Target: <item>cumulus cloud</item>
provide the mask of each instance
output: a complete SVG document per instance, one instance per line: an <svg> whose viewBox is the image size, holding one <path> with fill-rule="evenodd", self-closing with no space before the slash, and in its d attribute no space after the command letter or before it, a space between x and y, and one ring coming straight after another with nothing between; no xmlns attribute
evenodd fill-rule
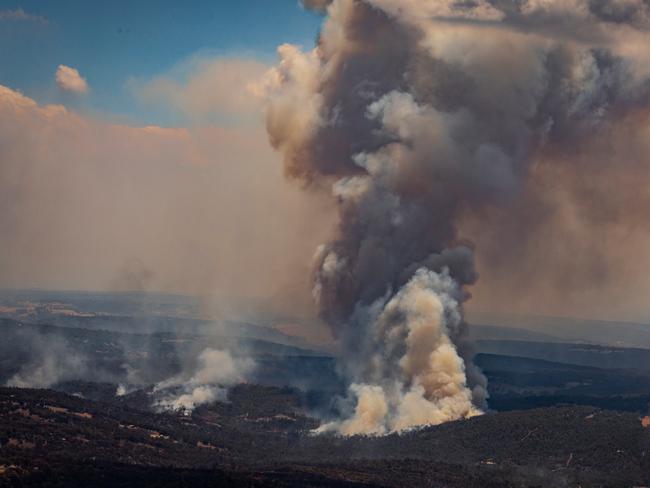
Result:
<svg viewBox="0 0 650 488"><path fill-rule="evenodd" d="M48 20L44 17L36 15L30 14L25 11L21 8L10 10L0 10L0 21L21 21L34 22L43 24L47 24Z"/></svg>
<svg viewBox="0 0 650 488"><path fill-rule="evenodd" d="M56 80L57 84L61 90L72 92L78 94L84 94L88 92L89 88L86 80L82 77L77 69L63 65L59 65L56 72Z"/></svg>

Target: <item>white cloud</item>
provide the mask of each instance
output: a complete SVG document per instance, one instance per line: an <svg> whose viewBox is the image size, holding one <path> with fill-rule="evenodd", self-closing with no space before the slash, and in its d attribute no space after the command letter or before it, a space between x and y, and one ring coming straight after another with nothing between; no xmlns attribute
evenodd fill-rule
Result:
<svg viewBox="0 0 650 488"><path fill-rule="evenodd" d="M77 69L63 65L59 65L56 74L56 80L58 85L62 90L82 94L87 93L89 88L86 80L82 77Z"/></svg>
<svg viewBox="0 0 650 488"><path fill-rule="evenodd" d="M0 10L0 21L26 21L47 24L48 20L44 17L27 13L21 8L10 10Z"/></svg>

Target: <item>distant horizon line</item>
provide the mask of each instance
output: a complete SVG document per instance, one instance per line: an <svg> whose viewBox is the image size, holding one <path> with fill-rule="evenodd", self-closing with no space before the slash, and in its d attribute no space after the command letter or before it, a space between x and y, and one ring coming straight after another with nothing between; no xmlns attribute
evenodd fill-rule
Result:
<svg viewBox="0 0 650 488"><path fill-rule="evenodd" d="M190 293L156 290L112 290L90 289L65 289L30 287L22 288L0 287L0 295L4 293L37 293L95 295L142 295L164 297L173 297L189 299L199 299L212 296L234 300L254 300L265 301L262 297L239 296L231 296L206 293ZM629 325L639 325L646 326L650 325L650 318L643 319L600 318L575 315L559 315L538 313L510 312L496 312L483 309L474 309L470 306L467 311L468 322L478 325L496 325L482 322L486 320L528 318L526 319L563 319L596 322L604 324L615 322L623 323Z"/></svg>

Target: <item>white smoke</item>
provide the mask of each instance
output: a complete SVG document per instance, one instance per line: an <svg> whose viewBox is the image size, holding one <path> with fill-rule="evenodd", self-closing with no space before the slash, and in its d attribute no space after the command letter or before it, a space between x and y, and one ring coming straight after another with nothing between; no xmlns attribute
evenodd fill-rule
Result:
<svg viewBox="0 0 650 488"><path fill-rule="evenodd" d="M373 352L369 356L363 355L364 361L356 366L356 377L365 378L370 384L353 384L349 392L358 399L352 419L323 425L321 431L336 430L346 435L363 434L378 434L409 429L421 425L439 424L450 419L467 418L481 413L472 403L472 392L467 384L464 361L459 355L451 338L459 335L462 319L458 299L463 294L446 269L440 274L423 268L418 270L411 280L387 301L383 298L366 309L359 308L355 314L357 320L369 325L360 347Z"/></svg>
<svg viewBox="0 0 650 488"><path fill-rule="evenodd" d="M199 405L212 403L218 401L225 401L227 398L227 389L217 386L200 385L189 389L187 393L183 393L177 396L172 396L166 397L158 401L155 406L162 410L180 411L191 412Z"/></svg>
<svg viewBox="0 0 650 488"><path fill-rule="evenodd" d="M254 363L250 358L233 357L229 351L216 350L207 348L198 357L198 364L196 370L189 378L183 374L178 375L158 383L154 388L154 392L159 392L161 397L155 402L154 406L161 410L183 411L190 412L200 405L220 401L225 401L227 397L227 387L245 381L246 377L254 369Z"/></svg>
<svg viewBox="0 0 650 488"><path fill-rule="evenodd" d="M25 334L22 339L29 342L30 357L22 366L18 372L7 381L6 386L22 388L49 388L61 382L82 378L87 370L87 360L83 355L72 350L68 342L64 339L53 335L49 336L43 336L35 334Z"/></svg>

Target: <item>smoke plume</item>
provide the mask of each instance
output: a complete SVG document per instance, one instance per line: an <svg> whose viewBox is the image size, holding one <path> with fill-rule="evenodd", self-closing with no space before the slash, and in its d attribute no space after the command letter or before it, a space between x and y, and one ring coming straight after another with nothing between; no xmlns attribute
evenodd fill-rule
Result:
<svg viewBox="0 0 650 488"><path fill-rule="evenodd" d="M156 401L155 406L162 410L166 410L191 412L197 406L217 401L225 401L227 397L227 392L226 388L244 380L254 367L253 361L247 358L233 357L229 351L225 351L210 349L205 349L198 357L198 366L189 379L182 373L159 383L155 386L154 391L162 393L162 398Z"/></svg>
<svg viewBox="0 0 650 488"><path fill-rule="evenodd" d="M469 2L446 0L338 0L304 4L328 10L317 47L307 53L290 44L279 47L280 63L266 75L263 84L267 99L267 129L271 144L284 155L285 174L314 189L332 187L340 211L337 235L316 250L312 292L320 313L341 340L343 366L351 382L350 396L358 401L350 417L323 427L345 434L379 434L473 416L486 407L486 379L472 363L472 349L466 344L462 305L469 297L466 288L477 281L473 245L460 231L467 230L473 242L489 231L508 253L510 234L490 226L511 212L520 216L517 230L502 220L503 229L531 235L544 220L540 181L553 181L559 186L585 179L566 175L591 170L583 164L572 165L576 151L587 150L600 138L609 139L614 125L647 109L650 91L645 62L649 5L643 1L482 0ZM610 159L591 168L598 172L613 165Z"/></svg>
<svg viewBox="0 0 650 488"><path fill-rule="evenodd" d="M16 336L22 340L22 346L29 352L18 372L8 379L5 386L23 388L49 388L61 382L78 379L83 376L87 366L87 358L82 354L74 350L64 338L51 335L45 336L27 333L20 333ZM10 347L17 348L13 343ZM5 357L10 355L5 353Z"/></svg>

